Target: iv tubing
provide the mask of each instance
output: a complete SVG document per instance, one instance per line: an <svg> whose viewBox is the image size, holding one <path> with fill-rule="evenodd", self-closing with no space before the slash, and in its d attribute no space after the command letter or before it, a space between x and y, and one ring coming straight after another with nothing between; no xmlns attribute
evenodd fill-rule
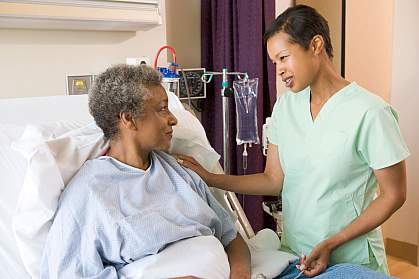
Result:
<svg viewBox="0 0 419 279"><path fill-rule="evenodd" d="M176 53L173 47L169 46L170 45L165 45L160 48L157 53L154 62L154 68L157 69L157 64L160 53L165 49L167 49L171 52L173 59L174 67L174 71L176 71Z"/></svg>

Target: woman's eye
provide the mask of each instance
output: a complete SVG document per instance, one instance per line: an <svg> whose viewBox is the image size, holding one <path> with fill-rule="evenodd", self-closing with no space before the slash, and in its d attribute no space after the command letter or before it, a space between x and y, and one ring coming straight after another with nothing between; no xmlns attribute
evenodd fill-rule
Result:
<svg viewBox="0 0 419 279"><path fill-rule="evenodd" d="M284 61L287 56L288 58L288 55L284 55L286 56L281 56L280 59L280 61Z"/></svg>

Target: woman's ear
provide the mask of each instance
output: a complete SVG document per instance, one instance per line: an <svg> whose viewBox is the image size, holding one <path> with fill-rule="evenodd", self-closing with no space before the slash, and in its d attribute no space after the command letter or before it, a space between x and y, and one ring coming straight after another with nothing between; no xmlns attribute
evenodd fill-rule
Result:
<svg viewBox="0 0 419 279"><path fill-rule="evenodd" d="M320 35L316 35L312 38L310 46L313 52L313 54L317 55L321 54L324 48L324 40L322 36Z"/></svg>
<svg viewBox="0 0 419 279"><path fill-rule="evenodd" d="M122 126L130 130L135 130L137 129L137 125L136 124L135 119L131 113L127 112L121 112L119 115L120 122Z"/></svg>

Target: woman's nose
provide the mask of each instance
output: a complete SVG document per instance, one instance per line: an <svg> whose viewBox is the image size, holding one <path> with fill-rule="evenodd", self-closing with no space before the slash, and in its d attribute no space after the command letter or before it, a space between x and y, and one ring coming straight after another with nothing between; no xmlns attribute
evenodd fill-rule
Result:
<svg viewBox="0 0 419 279"><path fill-rule="evenodd" d="M168 122L170 126L175 126L177 123L177 119L170 111L170 113L169 117Z"/></svg>
<svg viewBox="0 0 419 279"><path fill-rule="evenodd" d="M284 68L278 63L276 65L276 72L278 76L282 77L282 76L285 72Z"/></svg>

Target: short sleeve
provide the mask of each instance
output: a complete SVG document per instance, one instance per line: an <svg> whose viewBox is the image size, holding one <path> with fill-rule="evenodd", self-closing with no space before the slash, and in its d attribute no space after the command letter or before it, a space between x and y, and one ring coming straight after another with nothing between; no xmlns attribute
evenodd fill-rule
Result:
<svg viewBox="0 0 419 279"><path fill-rule="evenodd" d="M267 131L267 135L269 143L272 144L279 145L279 138L278 131L280 131L279 124L280 126L280 102L281 98L278 97L278 98L274 106L271 117L271 124Z"/></svg>
<svg viewBox="0 0 419 279"><path fill-rule="evenodd" d="M359 130L357 145L357 150L362 159L373 169L380 169L391 166L400 162L407 158L410 154L402 135L398 123L398 118L397 113L389 106L376 108L367 111L365 115Z"/></svg>

